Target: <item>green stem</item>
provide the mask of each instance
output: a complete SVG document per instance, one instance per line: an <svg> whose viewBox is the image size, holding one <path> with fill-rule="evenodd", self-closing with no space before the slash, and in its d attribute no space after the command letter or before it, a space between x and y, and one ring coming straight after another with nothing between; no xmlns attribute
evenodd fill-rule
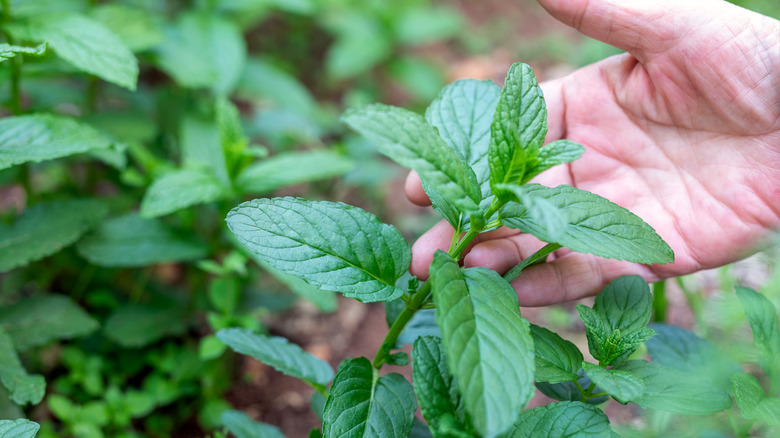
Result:
<svg viewBox="0 0 780 438"><path fill-rule="evenodd" d="M653 283L653 299L654 321L657 322L665 322L666 320L668 302L665 295L665 290L666 282L663 280Z"/></svg>
<svg viewBox="0 0 780 438"><path fill-rule="evenodd" d="M553 243L549 243L529 257L525 259L508 271L503 277L506 281L511 283L525 268L536 264L543 263L549 254L561 248L561 245Z"/></svg>
<svg viewBox="0 0 780 438"><path fill-rule="evenodd" d="M425 304L431 291L432 284L429 280L413 294L406 306L393 323L380 348L372 362L373 366L378 370L385 363L389 355L391 349L395 347L399 336L416 311L420 309Z"/></svg>
<svg viewBox="0 0 780 438"><path fill-rule="evenodd" d="M10 77L11 97L9 103L9 108L13 114L17 115L21 113L21 97L20 86L21 74L22 56L20 55L15 56L9 61L11 66L11 79ZM7 23L11 22L10 9L10 0L0 0L0 4L3 8L3 12L2 22ZM14 38L7 32L3 32L4 37L9 45L14 45Z"/></svg>

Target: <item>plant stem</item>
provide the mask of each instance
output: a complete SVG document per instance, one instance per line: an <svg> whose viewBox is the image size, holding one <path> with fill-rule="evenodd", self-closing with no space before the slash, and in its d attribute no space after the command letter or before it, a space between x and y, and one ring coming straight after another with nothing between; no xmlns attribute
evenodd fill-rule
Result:
<svg viewBox="0 0 780 438"><path fill-rule="evenodd" d="M14 115L17 115L21 113L21 98L20 87L22 55L17 55L10 60L11 68L11 79L10 77L11 97L9 103L9 108ZM0 4L3 9L3 15L2 20L5 24L11 22L10 7L10 0L0 0ZM7 32L3 32L4 37L9 45L13 45L14 41L11 35Z"/></svg>
<svg viewBox="0 0 780 438"><path fill-rule="evenodd" d="M549 254L561 248L561 245L553 243L549 243L529 257L525 259L508 271L503 277L506 281L511 283L525 268L543 262Z"/></svg>
<svg viewBox="0 0 780 438"><path fill-rule="evenodd" d="M417 310L421 308L428 298L430 294L432 283L428 281L413 294L406 306L393 323L380 348L372 362L373 366L378 370L385 363L391 349L395 347L398 337Z"/></svg>
<svg viewBox="0 0 780 438"><path fill-rule="evenodd" d="M665 294L666 281L662 280L653 284L653 299L654 321L657 322L666 322L667 307L668 303Z"/></svg>

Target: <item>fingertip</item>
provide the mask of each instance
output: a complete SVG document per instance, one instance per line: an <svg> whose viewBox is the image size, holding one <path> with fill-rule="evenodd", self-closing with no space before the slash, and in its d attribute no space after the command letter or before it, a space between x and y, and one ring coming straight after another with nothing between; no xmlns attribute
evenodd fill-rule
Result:
<svg viewBox="0 0 780 438"><path fill-rule="evenodd" d="M447 221L441 221L435 225L418 239L412 246L412 259L410 269L411 274L416 276L423 281L429 277L429 267L433 259L434 253L438 250L447 251L453 236L454 230Z"/></svg>
<svg viewBox="0 0 780 438"><path fill-rule="evenodd" d="M423 189L421 180L417 172L411 171L408 175L405 182L405 192L408 199L413 203L420 206L429 206L432 204Z"/></svg>

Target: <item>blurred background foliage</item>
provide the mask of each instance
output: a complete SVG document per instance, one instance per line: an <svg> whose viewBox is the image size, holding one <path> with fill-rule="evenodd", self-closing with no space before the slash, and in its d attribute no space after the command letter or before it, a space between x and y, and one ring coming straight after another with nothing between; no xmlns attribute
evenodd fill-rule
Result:
<svg viewBox="0 0 780 438"><path fill-rule="evenodd" d="M45 376L45 396L40 404L21 402L0 385L0 418L31 418L43 424L40 437L141 437L201 436L221 427L220 413L231 407L247 408L242 378L252 379L212 334L223 327L244 327L262 332L303 299L310 315L340 311L339 300L251 259L226 231L223 219L229 209L248 197L289 195L343 201L360 206L399 227L410 241L433 224L426 210L410 207L401 199L402 173L375 154L370 143L346 132L337 117L347 106L378 101L419 109L425 108L444 84L467 77L500 81L509 65L518 59L533 66L541 80L556 77L620 51L561 26L531 0L440 1L428 0L3 0L0 4L0 43L50 44L42 56L18 56L0 63L0 115L52 114L75 121L104 147L58 159L0 169L0 251L0 323L27 373ZM138 61L138 82L97 73L78 61L69 44L86 34L108 35ZM729 294L714 295L704 287L680 284L694 311L687 319L707 334L727 335L744 320L727 318ZM53 234L52 248L38 252L23 263L9 261L14 238L25 231L38 238ZM537 316L577 336L569 306L543 310ZM775 0L750 0L736 3L769 15L780 16ZM65 33L53 36L39 31L42 21L65 23ZM774 266L768 279L778 304L778 270ZM726 270L720 280L726 283L740 277ZM319 352L334 364L340 360L337 353Z"/></svg>

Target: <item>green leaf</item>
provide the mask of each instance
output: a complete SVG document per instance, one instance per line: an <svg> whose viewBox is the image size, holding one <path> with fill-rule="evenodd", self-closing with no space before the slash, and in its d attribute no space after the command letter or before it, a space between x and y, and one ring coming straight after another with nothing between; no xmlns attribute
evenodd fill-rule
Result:
<svg viewBox="0 0 780 438"><path fill-rule="evenodd" d="M324 23L327 29L335 34L335 41L330 45L325 57L325 65L328 76L336 80L342 80L352 78L367 72L376 65L392 54L392 43L390 36L386 34L378 17L373 14L360 11L356 9L343 9L337 13L331 14L325 17Z"/></svg>
<svg viewBox="0 0 780 438"><path fill-rule="evenodd" d="M47 46L46 42L35 47L27 47L10 45L6 43L0 43L0 62L10 59L19 54L24 54L28 55L39 56L43 55L46 51Z"/></svg>
<svg viewBox="0 0 780 438"><path fill-rule="evenodd" d="M546 236L553 240L559 239L566 230L568 226L567 217L565 213L555 205L543 197L535 196L534 192L526 190L526 186L522 186L514 184L498 184L494 187L502 192L505 198L518 203L525 209L525 213L533 223L537 224L542 227Z"/></svg>
<svg viewBox="0 0 780 438"><path fill-rule="evenodd" d="M756 378L749 374L741 372L735 372L730 375L731 388L734 394L735 399L743 416L748 419L755 419L763 421L770 425L776 426L780 426L780 397L775 397L767 398L761 386Z"/></svg>
<svg viewBox="0 0 780 438"><path fill-rule="evenodd" d="M413 112L399 108L380 104L374 104L351 109L342 116L342 120L353 129L376 144L379 151L403 166L415 170L428 188L434 191L462 212L472 212L477 210L481 197L475 174L457 152L448 146L437 133L436 129L427 123L424 118Z"/></svg>
<svg viewBox="0 0 780 438"><path fill-rule="evenodd" d="M564 401L541 406L521 412L513 429L506 433L500 435L501 438L524 438L528 437L541 438L562 438L566 437L591 438L608 438L612 436L609 420L602 410L589 404L575 401Z"/></svg>
<svg viewBox="0 0 780 438"><path fill-rule="evenodd" d="M624 403L637 398L643 394L644 388L643 382L631 373L626 371L614 370L608 370L602 367L584 361L581 366L586 373L597 386L620 401Z"/></svg>
<svg viewBox="0 0 780 438"><path fill-rule="evenodd" d="M28 208L9 226L0 225L0 272L7 271L16 267L25 265L55 253L76 241L106 215L107 209L103 203L97 200L59 200L36 204Z"/></svg>
<svg viewBox="0 0 780 438"><path fill-rule="evenodd" d="M340 366L332 385L324 410L323 419L323 435L329 437L383 437L406 438L410 434L416 408L415 396L411 386L401 374L392 373L377 378L376 371L368 360L363 358L345 360Z"/></svg>
<svg viewBox="0 0 780 438"><path fill-rule="evenodd" d="M500 212L501 219L504 224L535 236L541 240L562 245L574 251L593 254L602 257L647 264L662 264L674 262L674 255L671 249L649 225L629 211L595 194L564 185L550 188L535 184L528 184L524 188L530 195L546 199L562 211L566 216L568 225L563 233L554 239L546 233L546 225L537 223L531 218L524 206L510 202Z"/></svg>
<svg viewBox="0 0 780 438"><path fill-rule="evenodd" d="M410 248L399 232L393 227L382 223L373 215L358 208L339 203L311 201L289 198L258 199L244 203L233 209L227 216L228 227L247 248L270 265L287 273L292 274L321 289L335 291L364 302L393 300L403 294L403 290L395 286L395 281L409 268L411 257Z"/></svg>
<svg viewBox="0 0 780 438"><path fill-rule="evenodd" d="M646 327L650 320L652 312L652 296L648 285L639 275L621 276L610 282L596 297L593 310L603 317L608 327L612 330L619 329L623 332L637 331Z"/></svg>
<svg viewBox="0 0 780 438"><path fill-rule="evenodd" d="M98 266L111 267L136 267L168 262L195 260L207 257L207 248L200 243L176 236L170 229L161 222L151 219L144 219L135 214L130 214L103 222L95 231L79 242L77 248L80 255Z"/></svg>
<svg viewBox="0 0 780 438"><path fill-rule="evenodd" d="M749 288L737 286L736 293L742 305L753 333L754 343L758 348L763 369L774 378L780 378L780 326L778 322L777 310L769 299Z"/></svg>
<svg viewBox="0 0 780 438"><path fill-rule="evenodd" d="M229 95L236 85L242 73L246 57L246 47L242 34L236 25L216 14L208 13L187 12L180 15L176 23L166 29L166 41L156 48L158 66L167 73L181 86L187 88L210 88L216 95Z"/></svg>
<svg viewBox="0 0 780 438"><path fill-rule="evenodd" d="M446 253L437 250L431 268L434 301L437 307L437 320L440 326L449 370L455 377L467 411L470 415L477 431L484 435L493 435L506 429L514 422L517 414L533 395L534 360L533 345L528 322L520 316L519 304L514 289L494 271L483 268L473 268L461 271L457 263Z"/></svg>
<svg viewBox="0 0 780 438"><path fill-rule="evenodd" d="M515 184L522 185L530 179L526 177L527 163L535 158L547 132L547 113L543 93L529 65L515 62L509 69L495 112L491 128L491 137L488 156L490 168L490 183L494 193L498 194L502 191L495 186L501 184Z"/></svg>
<svg viewBox="0 0 780 438"><path fill-rule="evenodd" d="M321 385L325 385L333 379L333 371L328 363L304 351L298 346L281 337L274 337L252 333L249 329L230 328L217 331L217 337L232 349L239 353L251 356L285 374L314 383Z"/></svg>
<svg viewBox="0 0 780 438"><path fill-rule="evenodd" d="M168 336L182 334L186 329L186 315L183 309L175 305L155 305L125 304L109 316L104 323L104 333L106 337L122 347L133 348L143 347Z"/></svg>
<svg viewBox="0 0 780 438"><path fill-rule="evenodd" d="M296 114L307 117L315 118L317 111L317 102L305 86L294 76L278 68L270 62L263 59L249 59L245 65L243 73L237 87L236 94L244 99L263 102L264 106L270 105L290 110Z"/></svg>
<svg viewBox="0 0 780 438"><path fill-rule="evenodd" d="M741 367L729 359L713 344L689 331L676 326L658 323L654 323L649 326L658 334L646 342L647 348L654 362L673 368L700 376L724 390L728 390L730 386L728 376L734 372L740 371Z"/></svg>
<svg viewBox="0 0 780 438"><path fill-rule="evenodd" d="M630 400L647 409L652 409L687 415L708 415L728 409L733 404L729 394L696 375L679 371L675 369L657 363L638 360L631 360L617 366L612 370L628 371L643 382L645 387L644 392L640 397Z"/></svg>
<svg viewBox="0 0 780 438"><path fill-rule="evenodd" d="M15 350L10 336L6 333L4 329L0 327L0 381L8 390L12 401L19 405L24 405L30 403L34 405L40 403L45 393L46 384L43 376L37 375L29 375L23 367L19 358Z"/></svg>
<svg viewBox="0 0 780 438"><path fill-rule="evenodd" d="M540 149L538 155L526 169L526 180L531 178L554 166L575 161L585 152L585 148L577 143L567 140L557 140L546 145Z"/></svg>
<svg viewBox="0 0 780 438"><path fill-rule="evenodd" d="M56 339L69 339L86 335L95 331L99 325L97 321L91 317L68 297L61 295L45 294L23 299L10 306L0 308L0 325L12 339L14 346L19 352L32 347L42 346Z"/></svg>
<svg viewBox="0 0 780 438"><path fill-rule="evenodd" d="M229 191L210 169L194 168L176 170L162 175L154 180L144 195L141 203L140 216L150 218L165 215L195 205L213 202L227 196Z"/></svg>
<svg viewBox="0 0 780 438"><path fill-rule="evenodd" d="M39 424L26 419L19 419L15 420L0 420L0 438L34 438L40 428Z"/></svg>
<svg viewBox="0 0 780 438"><path fill-rule="evenodd" d="M490 172L488 160L488 152L491 124L501 89L491 81L461 80L444 87L438 96L426 110L425 117L429 124L435 127L444 142L458 153L474 171L481 196L480 208L485 209L493 199L490 187ZM434 207L457 229L459 220L463 226L468 223L468 218L455 214L443 214L448 211L456 211L453 206L440 206L434 203Z"/></svg>
<svg viewBox="0 0 780 438"><path fill-rule="evenodd" d="M254 163L243 170L236 179L236 184L243 193L263 194L290 185L297 184L331 178L342 175L354 167L354 163L348 158L336 153L322 150L324 151L291 152L279 154L265 160Z"/></svg>
<svg viewBox="0 0 780 438"><path fill-rule="evenodd" d="M72 14L49 14L32 18L27 22L9 25L7 29L15 38L47 43L59 57L81 70L128 89L135 90L139 72L138 63L133 54L113 32L95 20L84 16Z"/></svg>
<svg viewBox="0 0 780 438"><path fill-rule="evenodd" d="M457 9L444 6L426 6L421 4L417 7L399 8L401 13L393 22L396 39L401 43L416 46L437 42L457 35L465 27L464 18Z"/></svg>
<svg viewBox="0 0 780 438"><path fill-rule="evenodd" d="M0 119L0 170L14 165L29 162L39 162L91 151L108 149L114 144L113 140L85 124L80 123L71 118L56 116L48 114L33 114Z"/></svg>
<svg viewBox="0 0 780 438"><path fill-rule="evenodd" d="M455 382L447 367L444 349L440 338L429 336L421 336L415 340L412 353L413 365L413 370L412 374L415 392L420 405L421 411L435 437L447 435L438 432L446 426L445 417L449 418L459 429L463 430L465 417L462 402Z"/></svg>
<svg viewBox="0 0 780 438"><path fill-rule="evenodd" d="M221 418L222 422L228 430L238 438L284 438L284 435L279 428L265 423L253 421L246 413L234 410L229 410L221 413Z"/></svg>
<svg viewBox="0 0 780 438"><path fill-rule="evenodd" d="M179 134L182 154L182 163L185 167L198 168L211 168L225 187L230 186L230 177L228 173L225 154L222 144L222 134L214 120L206 120L190 115L186 115L181 122Z"/></svg>
<svg viewBox="0 0 780 438"><path fill-rule="evenodd" d="M295 294L309 301L322 311L328 313L335 311L338 305L336 296L334 292L323 290L311 285L298 277L275 268L253 254L251 254L254 260L275 278L286 286Z"/></svg>
<svg viewBox="0 0 780 438"><path fill-rule="evenodd" d="M580 388L589 388L593 382L585 373L581 367L577 373L577 379L576 381L579 386L575 385L574 381L568 381L556 383L550 383L538 381L534 383L538 390L545 395L556 400L565 401L582 401L589 404L598 405L610 399L607 395L589 398L584 401ZM597 386L593 389L593 393L603 392L601 388Z"/></svg>
<svg viewBox="0 0 780 438"><path fill-rule="evenodd" d="M534 380L544 382L555 383L574 380L578 378L577 374L583 361L583 356L579 349L572 342L565 340L555 333L545 328L531 324L530 329L534 344L535 354L535 373Z"/></svg>
<svg viewBox="0 0 780 438"><path fill-rule="evenodd" d="M165 37L157 20L151 11L127 6L120 4L107 4L103 3L91 9L91 16L96 20L116 34L126 47L135 53L147 50L163 42Z"/></svg>

